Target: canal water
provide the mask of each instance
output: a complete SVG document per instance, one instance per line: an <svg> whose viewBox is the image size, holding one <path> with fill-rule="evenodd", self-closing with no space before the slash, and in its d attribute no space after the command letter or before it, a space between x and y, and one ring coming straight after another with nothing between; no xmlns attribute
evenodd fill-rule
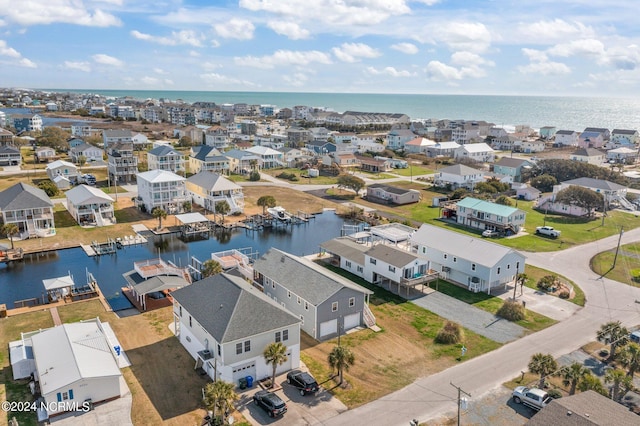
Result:
<svg viewBox="0 0 640 426"><path fill-rule="evenodd" d="M187 266L192 255L202 261L209 259L212 252L250 247L261 255L272 247L300 256L312 254L319 251L319 244L339 236L344 220L331 211L318 215L307 223L258 231L249 231L242 229L216 233L209 239L189 242L185 242L176 234L149 237L146 244L127 247L119 250L113 255L90 257L80 248L75 248L25 256L23 261L0 266L0 304L6 304L7 308L13 308L15 301L42 296L44 288L41 280L71 274L77 286L86 284L86 271L90 272L96 279L102 292L114 310L126 309L132 306L121 293L121 288L126 285L122 274L133 269L133 262L145 260L159 256L164 260L173 262L179 266Z"/></svg>

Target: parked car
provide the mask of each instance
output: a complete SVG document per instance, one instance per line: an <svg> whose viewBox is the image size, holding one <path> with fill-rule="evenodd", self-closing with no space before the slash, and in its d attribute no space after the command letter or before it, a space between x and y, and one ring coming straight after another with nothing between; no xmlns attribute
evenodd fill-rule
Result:
<svg viewBox="0 0 640 426"><path fill-rule="evenodd" d="M536 410L539 410L543 408L552 401L552 398L543 390L536 388L528 388L524 386L519 386L514 389L512 394L512 398L514 402L519 404L522 403Z"/></svg>
<svg viewBox="0 0 640 426"><path fill-rule="evenodd" d="M254 403L262 408L267 412L270 417L274 417L282 415L287 412L287 407L285 403L279 396L274 393L269 392L265 390L262 390L255 393L253 397Z"/></svg>
<svg viewBox="0 0 640 426"><path fill-rule="evenodd" d="M315 394L319 389L318 383L312 375L306 372L303 372L299 370L291 370L287 375L287 383L291 384L299 389L302 396L312 393Z"/></svg>
<svg viewBox="0 0 640 426"><path fill-rule="evenodd" d="M501 234L497 231L493 230L486 230L482 232L482 237L497 237Z"/></svg>
<svg viewBox="0 0 640 426"><path fill-rule="evenodd" d="M537 227L536 228L536 234L548 236L554 238L556 238L560 236L561 233L562 232L550 226L539 226Z"/></svg>

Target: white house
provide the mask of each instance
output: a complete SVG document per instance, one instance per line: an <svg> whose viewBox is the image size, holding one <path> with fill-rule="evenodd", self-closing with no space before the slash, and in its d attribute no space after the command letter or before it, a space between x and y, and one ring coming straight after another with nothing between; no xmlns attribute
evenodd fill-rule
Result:
<svg viewBox="0 0 640 426"><path fill-rule="evenodd" d="M463 145L457 149L454 153L454 157L457 159L470 159L477 162L493 162L495 158L495 152L490 146L483 142L481 143L468 143Z"/></svg>
<svg viewBox="0 0 640 426"><path fill-rule="evenodd" d="M105 149L116 143L133 143L133 134L130 130L120 129L104 129L103 132L103 141Z"/></svg>
<svg viewBox="0 0 640 426"><path fill-rule="evenodd" d="M437 144L434 141L423 137L419 137L411 140L405 143L405 150L409 153L418 153L427 154L428 148Z"/></svg>
<svg viewBox="0 0 640 426"><path fill-rule="evenodd" d="M593 148L580 148L570 154L570 159L574 161L583 162L590 164L596 165L600 165L604 162L605 158L605 153L597 149Z"/></svg>
<svg viewBox="0 0 640 426"><path fill-rule="evenodd" d="M632 148L622 146L622 147L617 148L607 151L607 160L612 161L618 163L629 164L633 164L638 156L638 149Z"/></svg>
<svg viewBox="0 0 640 426"><path fill-rule="evenodd" d="M401 288L408 294L411 288L425 283L429 280L429 261L409 252L387 244L376 244L364 253L364 274L363 278L368 282L379 285L387 285L391 291L395 285L399 294L403 294Z"/></svg>
<svg viewBox="0 0 640 426"><path fill-rule="evenodd" d="M460 164L456 164L442 169L435 174L434 183L437 186L449 186L453 189L461 188L473 189L477 183L485 181L485 174L483 171Z"/></svg>
<svg viewBox="0 0 640 426"><path fill-rule="evenodd" d="M187 178L186 183L187 196L196 204L210 211L216 211L215 204L221 201L226 201L230 208L230 214L238 213L242 213L244 209L244 197L242 187L219 174L205 171L203 171Z"/></svg>
<svg viewBox="0 0 640 426"><path fill-rule="evenodd" d="M155 207L161 208L170 214L179 213L183 211L183 204L187 199L185 185L186 179L172 172L163 170L151 170L137 175L138 197L140 204L144 205L147 212L151 213Z"/></svg>
<svg viewBox="0 0 640 426"><path fill-rule="evenodd" d="M502 287L515 282L518 273L524 273L526 259L524 255L510 248L482 239L477 238L431 225L424 224L411 236L411 243L412 249L417 256L429 260L429 268L438 271L444 279L456 282L475 292L480 291L485 291L490 294L492 289Z"/></svg>
<svg viewBox="0 0 640 426"><path fill-rule="evenodd" d="M102 161L104 157L104 151L102 149L86 143L84 143L70 149L69 154L71 160L75 163L79 163L80 157L83 156L86 162Z"/></svg>
<svg viewBox="0 0 640 426"><path fill-rule="evenodd" d="M599 179L582 177L583 178L579 178L561 182L559 185L555 185L553 190L554 194L571 186L579 186L602 194L607 203L618 202L626 206L627 203L626 196L628 188L622 185L608 181Z"/></svg>
<svg viewBox="0 0 640 426"><path fill-rule="evenodd" d="M300 319L288 312L285 308L239 277L222 273L202 280L172 292L175 333L181 344L212 379L218 379L237 384L241 378L249 376L259 380L271 376L272 366L267 364L263 356L264 349L271 343L282 342L287 348L287 361L277 367L277 372L282 373L300 366Z"/></svg>
<svg viewBox="0 0 640 426"><path fill-rule="evenodd" d="M558 130L555 134L555 144L562 146L577 146L578 144L579 136L577 132L572 130Z"/></svg>
<svg viewBox="0 0 640 426"><path fill-rule="evenodd" d="M58 176L63 176L70 180L76 180L78 175L77 167L73 164L69 162L62 160L57 160L53 162L48 164L45 170L48 176L52 180Z"/></svg>
<svg viewBox="0 0 640 426"><path fill-rule="evenodd" d="M247 153L253 154L259 158L260 168L268 169L272 168L281 167L285 165L284 161L284 157L282 153L274 149L268 147L260 146L255 146L246 150Z"/></svg>
<svg viewBox="0 0 640 426"><path fill-rule="evenodd" d="M608 148L614 148L621 147L634 148L640 141L640 136L638 131L636 130L614 129L611 133L610 141L606 144Z"/></svg>
<svg viewBox="0 0 640 426"><path fill-rule="evenodd" d="M178 151L172 147L167 145L162 145L154 148L147 152L148 170L167 170L176 173L186 173L186 162L183 155Z"/></svg>
<svg viewBox="0 0 640 426"><path fill-rule="evenodd" d="M55 227L53 202L42 189L20 182L0 192L0 211L3 224L15 224L18 228L19 234L17 238L24 239L32 237L48 237L56 234Z"/></svg>
<svg viewBox="0 0 640 426"><path fill-rule="evenodd" d="M455 151L461 146L457 142L451 141L445 142L439 142L433 145L428 146L426 151L429 157L452 157L455 155Z"/></svg>
<svg viewBox="0 0 640 426"><path fill-rule="evenodd" d="M72 217L82 226L103 226L112 225L116 223L114 211L114 200L99 189L85 185L79 185L66 192L67 208Z"/></svg>

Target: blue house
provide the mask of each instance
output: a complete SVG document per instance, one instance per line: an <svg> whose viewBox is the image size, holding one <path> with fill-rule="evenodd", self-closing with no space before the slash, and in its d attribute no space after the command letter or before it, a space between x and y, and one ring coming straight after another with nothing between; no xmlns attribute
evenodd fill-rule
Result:
<svg viewBox="0 0 640 426"><path fill-rule="evenodd" d="M318 154L326 154L336 152L337 149L335 144L330 142L324 141L311 141L306 143L306 148Z"/></svg>
<svg viewBox="0 0 640 426"><path fill-rule="evenodd" d="M523 169L530 168L535 164L527 160L507 157L502 157L498 162L494 164L494 173L511 177L511 182L520 182L522 175Z"/></svg>

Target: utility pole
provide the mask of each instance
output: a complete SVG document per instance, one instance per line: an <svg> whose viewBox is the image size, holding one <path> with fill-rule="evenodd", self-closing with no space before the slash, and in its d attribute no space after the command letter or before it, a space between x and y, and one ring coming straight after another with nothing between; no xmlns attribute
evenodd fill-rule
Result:
<svg viewBox="0 0 640 426"><path fill-rule="evenodd" d="M613 270L615 268L619 251L622 237L624 231L622 226L621 225L620 232L618 242L616 249L616 250L612 267L610 268Z"/></svg>
<svg viewBox="0 0 640 426"><path fill-rule="evenodd" d="M450 381L450 385L457 389L458 394L457 395L457 425L460 426L460 415L461 415L460 411L462 400L461 395L463 392L466 396L471 397L471 394L468 393L461 389L461 387L455 385L451 382Z"/></svg>

